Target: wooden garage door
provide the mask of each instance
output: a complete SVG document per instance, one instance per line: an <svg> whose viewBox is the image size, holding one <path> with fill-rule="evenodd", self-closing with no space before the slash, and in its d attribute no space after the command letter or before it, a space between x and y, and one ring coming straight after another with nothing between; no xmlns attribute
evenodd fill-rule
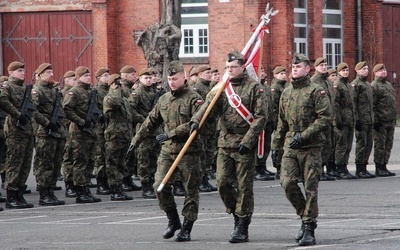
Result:
<svg viewBox="0 0 400 250"><path fill-rule="evenodd" d="M91 12L47 12L45 13L4 13L2 17L2 33L3 61L4 65L3 72L7 75L7 67L10 62L18 60L26 63L26 81L30 81L32 74L41 63L47 62L52 64L56 81L68 70L73 70L78 66L83 65L92 68L92 44L93 40L92 31Z"/></svg>

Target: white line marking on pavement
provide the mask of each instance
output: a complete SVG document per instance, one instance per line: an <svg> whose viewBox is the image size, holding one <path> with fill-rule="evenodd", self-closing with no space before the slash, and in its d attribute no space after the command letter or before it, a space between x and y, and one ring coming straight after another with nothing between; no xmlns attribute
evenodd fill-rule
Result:
<svg viewBox="0 0 400 250"><path fill-rule="evenodd" d="M42 222L42 224L48 224L46 223L53 224L58 223L69 222L83 220L93 219L102 218L106 218L110 216L96 216L94 217L87 217L74 219L62 220L56 221Z"/></svg>
<svg viewBox="0 0 400 250"><path fill-rule="evenodd" d="M152 217L136 219L131 220L117 221L113 222L101 223L99 224L120 224L134 222L139 221L152 220L157 219L166 218L166 216L155 216L157 217Z"/></svg>
<svg viewBox="0 0 400 250"><path fill-rule="evenodd" d="M10 219L0 220L0 222L14 221L19 220L23 220L35 218L39 218L48 217L47 215L42 215L44 216L34 216L26 217L16 218Z"/></svg>

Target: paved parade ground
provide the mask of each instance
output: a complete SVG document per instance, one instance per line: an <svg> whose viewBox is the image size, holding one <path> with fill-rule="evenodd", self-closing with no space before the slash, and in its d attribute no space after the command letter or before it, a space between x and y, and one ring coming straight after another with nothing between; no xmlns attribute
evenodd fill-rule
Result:
<svg viewBox="0 0 400 250"><path fill-rule="evenodd" d="M233 217L224 213L224 208L217 192L201 193L199 218L194 225L190 242L178 243L172 239L164 240L161 235L167 224L167 218L159 208L156 200L146 200L141 198L141 191L131 192L134 197L134 201L112 202L109 196L101 196L104 202L93 204L76 204L73 198L64 198L64 190L56 192L57 197L65 199L68 205L56 207L43 207L38 205L39 194L35 189L36 184L33 176L29 177L28 184L33 193L24 197L35 204L35 208L19 210L6 209L0 213L0 228L1 242L0 249L172 249L303 249L308 248L331 249L399 249L400 243L400 132L397 128L395 136L395 143L388 169L396 173L396 177L379 178L364 180L343 180L320 183L319 197L320 215L316 231L317 245L309 247L298 247L294 240L301 223L294 210L286 199L278 181L255 181L255 211L249 229L250 242L241 244L228 243L229 235L233 228ZM353 148L349 170L354 174L354 146ZM182 208L183 198L177 196L178 210ZM373 166L369 164L369 171L373 170ZM59 181L58 185L65 187ZM210 181L215 185L215 180ZM4 197L5 191L1 190Z"/></svg>

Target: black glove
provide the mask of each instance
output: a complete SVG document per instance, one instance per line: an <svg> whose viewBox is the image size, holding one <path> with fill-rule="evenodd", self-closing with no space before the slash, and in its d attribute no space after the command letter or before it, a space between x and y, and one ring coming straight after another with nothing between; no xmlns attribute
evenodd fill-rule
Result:
<svg viewBox="0 0 400 250"><path fill-rule="evenodd" d="M128 149L126 154L127 156L134 150L135 146L134 144L130 144L129 148Z"/></svg>
<svg viewBox="0 0 400 250"><path fill-rule="evenodd" d="M362 124L360 120L356 120L355 127L356 130L358 131L362 131L363 129L363 128Z"/></svg>
<svg viewBox="0 0 400 250"><path fill-rule="evenodd" d="M90 119L85 119L85 124L82 126L86 127L90 127L90 126L92 122Z"/></svg>
<svg viewBox="0 0 400 250"><path fill-rule="evenodd" d="M190 127L190 135L196 130L197 131L199 127L199 123L195 122L191 122Z"/></svg>
<svg viewBox="0 0 400 250"><path fill-rule="evenodd" d="M342 130L343 128L343 124L339 122L340 123L336 123L336 127L338 130Z"/></svg>
<svg viewBox="0 0 400 250"><path fill-rule="evenodd" d="M159 135L158 136L157 134L156 139L160 144L164 142L169 139L168 135L165 133Z"/></svg>
<svg viewBox="0 0 400 250"><path fill-rule="evenodd" d="M240 143L238 150L239 150L239 154L241 155L248 154L250 151L250 149L245 146L241 144Z"/></svg>
<svg viewBox="0 0 400 250"><path fill-rule="evenodd" d="M22 123L20 124L24 125L28 123L28 118L23 114L21 114L18 119L19 123Z"/></svg>
<svg viewBox="0 0 400 250"><path fill-rule="evenodd" d="M383 125L379 122L376 123L375 122L373 126L374 130L378 131L382 126Z"/></svg>
<svg viewBox="0 0 400 250"><path fill-rule="evenodd" d="M49 130L53 131L53 132L58 130L58 127L56 123L52 122L51 122L47 125L46 129Z"/></svg>
<svg viewBox="0 0 400 250"><path fill-rule="evenodd" d="M292 139L289 145L291 147L289 148L295 149L299 149L302 145L303 147L304 142L304 138L302 137L300 133L296 133L292 138Z"/></svg>

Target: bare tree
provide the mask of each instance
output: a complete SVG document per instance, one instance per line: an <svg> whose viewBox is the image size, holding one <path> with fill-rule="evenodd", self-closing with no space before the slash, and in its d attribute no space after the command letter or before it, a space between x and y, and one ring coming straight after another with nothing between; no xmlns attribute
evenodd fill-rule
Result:
<svg viewBox="0 0 400 250"><path fill-rule="evenodd" d="M372 67L377 63L378 55L378 50L376 45L378 44L378 38L376 32L376 26L375 21L371 19L369 22L367 26L367 36L366 36L368 43L368 49L365 53L365 58L367 62L367 64L372 66ZM374 78L372 70L370 71L371 73L372 79Z"/></svg>
<svg viewBox="0 0 400 250"><path fill-rule="evenodd" d="M151 25L135 40L136 44L142 48L149 67L153 67L157 69L164 82L166 82L167 75L165 69L169 62L175 60L179 60L179 50L182 34L180 29L181 21L181 6L182 0L162 0L162 10L160 22Z"/></svg>

